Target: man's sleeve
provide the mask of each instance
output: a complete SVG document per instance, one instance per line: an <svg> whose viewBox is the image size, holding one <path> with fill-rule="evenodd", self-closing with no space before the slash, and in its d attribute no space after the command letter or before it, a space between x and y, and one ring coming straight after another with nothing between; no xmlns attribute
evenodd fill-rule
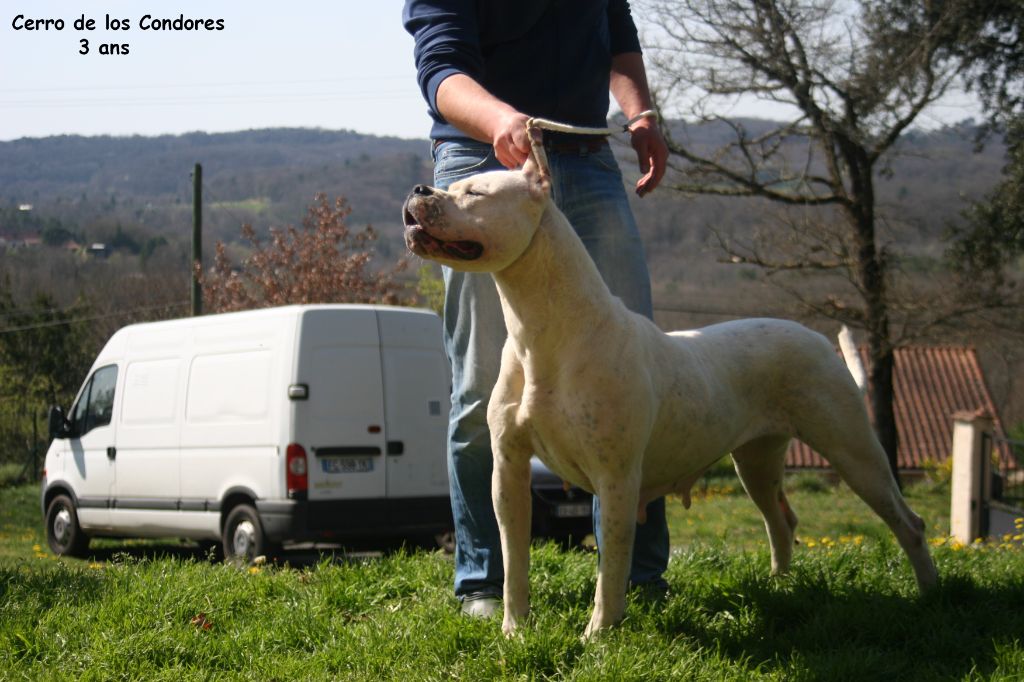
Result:
<svg viewBox="0 0 1024 682"><path fill-rule="evenodd" d="M420 89L432 112L439 117L443 118L437 109L436 100L437 89L444 79L459 72L480 81L483 69L483 61L480 51L475 0L406 0L403 11L403 25L415 40L414 55Z"/></svg>
<svg viewBox="0 0 1024 682"><path fill-rule="evenodd" d="M630 52L641 52L637 29L631 14L628 0L609 0L607 9L610 38L610 51L613 56L619 54Z"/></svg>

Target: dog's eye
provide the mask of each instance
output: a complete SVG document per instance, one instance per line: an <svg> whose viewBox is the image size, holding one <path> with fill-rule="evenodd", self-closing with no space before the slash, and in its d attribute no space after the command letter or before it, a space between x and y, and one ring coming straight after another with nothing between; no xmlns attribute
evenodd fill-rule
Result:
<svg viewBox="0 0 1024 682"><path fill-rule="evenodd" d="M467 189L465 192L467 195L480 197L485 196L485 193L472 189Z"/></svg>

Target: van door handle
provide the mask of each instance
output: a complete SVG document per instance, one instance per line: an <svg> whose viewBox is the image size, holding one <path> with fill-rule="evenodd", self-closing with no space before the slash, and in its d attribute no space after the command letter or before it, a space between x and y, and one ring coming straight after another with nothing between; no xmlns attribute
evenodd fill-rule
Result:
<svg viewBox="0 0 1024 682"><path fill-rule="evenodd" d="M108 459L113 460L116 458L116 448L112 446L106 448L106 452Z"/></svg>
<svg viewBox="0 0 1024 682"><path fill-rule="evenodd" d="M387 441L387 454L393 456L400 455L404 454L404 441Z"/></svg>

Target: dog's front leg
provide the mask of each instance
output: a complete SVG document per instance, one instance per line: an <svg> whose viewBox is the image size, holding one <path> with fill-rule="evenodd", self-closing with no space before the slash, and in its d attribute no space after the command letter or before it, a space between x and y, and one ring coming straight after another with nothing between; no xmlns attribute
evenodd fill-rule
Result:
<svg viewBox="0 0 1024 682"><path fill-rule="evenodd" d="M531 518L530 479L530 452L513 441L507 441L494 447L494 467L492 481L492 494L495 512L500 532L505 577L503 590L504 608L503 633L510 635L529 614L529 585L528 580Z"/></svg>
<svg viewBox="0 0 1024 682"><path fill-rule="evenodd" d="M632 477L627 476L598 483L598 492L601 508L601 533L599 565L594 609L583 638L588 639L598 631L616 624L622 619L625 609L625 597L636 528L636 520L639 492L639 482Z"/></svg>

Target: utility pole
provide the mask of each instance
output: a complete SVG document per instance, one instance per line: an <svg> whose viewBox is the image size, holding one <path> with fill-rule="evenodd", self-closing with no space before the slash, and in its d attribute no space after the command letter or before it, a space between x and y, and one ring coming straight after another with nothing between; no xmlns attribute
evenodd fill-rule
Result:
<svg viewBox="0 0 1024 682"><path fill-rule="evenodd" d="M202 293L199 279L202 263L202 166L196 162L193 174L193 222L191 272L191 312L192 316L202 315Z"/></svg>

